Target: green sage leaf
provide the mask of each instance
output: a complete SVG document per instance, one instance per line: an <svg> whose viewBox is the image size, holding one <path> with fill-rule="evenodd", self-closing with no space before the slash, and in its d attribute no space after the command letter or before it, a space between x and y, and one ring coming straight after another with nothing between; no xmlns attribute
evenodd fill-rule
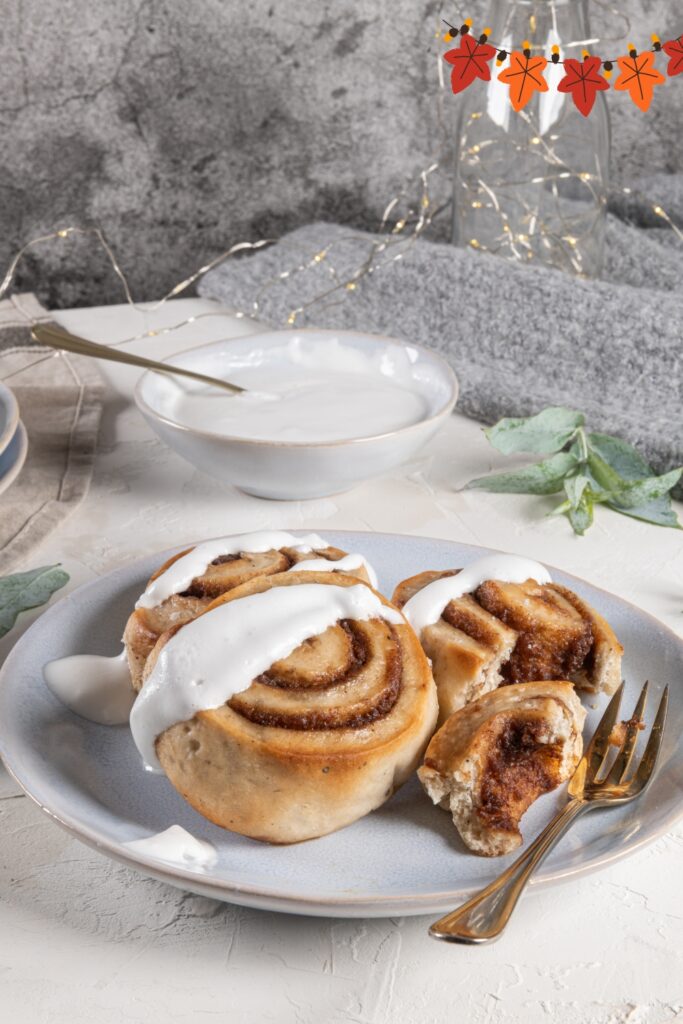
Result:
<svg viewBox="0 0 683 1024"><path fill-rule="evenodd" d="M671 528L682 528L668 493L634 504L638 494L629 485L652 477L651 467L635 448L619 438L601 434L589 434L589 470L597 483L616 493L609 496L607 503L613 510L651 524ZM619 492L626 488L626 503L619 500Z"/></svg>
<svg viewBox="0 0 683 1024"><path fill-rule="evenodd" d="M615 492L628 485L628 478L623 477L605 460L595 450L589 449L588 458L588 468L595 483L600 487L610 492Z"/></svg>
<svg viewBox="0 0 683 1024"><path fill-rule="evenodd" d="M69 579L68 574L57 565L38 568L31 571L0 577L0 638L8 633L14 625L19 614L26 610L41 606L49 600L53 593L65 585Z"/></svg>
<svg viewBox="0 0 683 1024"><path fill-rule="evenodd" d="M652 475L652 469L642 455L631 445L619 438L604 434L596 433L590 433L588 437L589 453L593 453L622 478L626 480L642 479ZM613 489L606 485L599 481L607 489Z"/></svg>
<svg viewBox="0 0 683 1024"><path fill-rule="evenodd" d="M578 473L577 475L569 477L564 480L564 490L567 496L571 508L576 509L579 505L586 487L590 486L590 479L582 473Z"/></svg>
<svg viewBox="0 0 683 1024"><path fill-rule="evenodd" d="M611 494L610 499L610 504L621 509L625 509L641 507L649 502L668 496L669 492L679 481L683 472L683 467L671 471L660 476L651 476L644 479L634 480Z"/></svg>
<svg viewBox="0 0 683 1024"><path fill-rule="evenodd" d="M594 504L590 488L586 487L583 491L577 505L568 509L567 516L576 534L582 536L593 523L593 514Z"/></svg>
<svg viewBox="0 0 683 1024"><path fill-rule="evenodd" d="M502 473L474 479L466 485L466 489L476 489L499 493L522 493L543 495L556 493L562 490L565 477L578 466L576 458L570 453L561 452L548 459L516 471Z"/></svg>
<svg viewBox="0 0 683 1024"><path fill-rule="evenodd" d="M670 497L666 496L648 503L640 507L628 508L607 502L608 506L617 512L654 525L679 529L683 528L672 505Z"/></svg>
<svg viewBox="0 0 683 1024"><path fill-rule="evenodd" d="M523 418L504 418L485 431L487 438L495 448L505 454L524 452L543 454L559 452L571 439L578 428L584 424L585 420L582 413L563 407L549 407L534 416Z"/></svg>

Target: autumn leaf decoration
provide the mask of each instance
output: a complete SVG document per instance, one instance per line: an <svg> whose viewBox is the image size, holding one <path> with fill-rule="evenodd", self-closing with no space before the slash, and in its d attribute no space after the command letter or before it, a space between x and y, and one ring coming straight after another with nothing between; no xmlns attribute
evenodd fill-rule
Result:
<svg viewBox="0 0 683 1024"><path fill-rule="evenodd" d="M655 52L649 51L638 54L634 46L629 45L629 55L620 57L616 60L620 70L620 74L614 84L614 88L619 91L628 91L633 102L643 111L647 111L652 101L655 87L666 82L666 77L654 67Z"/></svg>
<svg viewBox="0 0 683 1024"><path fill-rule="evenodd" d="M558 81L553 75L552 84L560 93L570 94L576 107L585 118L593 111L598 93L609 89L614 64L618 65L619 75L614 84L615 90L627 92L634 103L645 112L651 105L655 88L665 82L667 77L654 66L661 52L669 57L667 76L672 77L683 73L683 35L662 43L658 35L651 34L652 48L639 53L633 44L628 44L628 54L617 58L594 56L583 50L582 59L567 57L562 59L559 43L551 46L549 57L536 53L533 57L531 42L524 41L520 50L511 51L489 39L492 30L486 29L477 37L472 30L472 19L468 17L459 28L445 21L448 29L443 35L443 41L454 46L444 54L444 59L451 67L451 85L453 93L460 93L478 80L490 82L492 77L491 64L495 56L498 70L509 59L509 65L497 75L497 80L509 87L510 102L515 111L520 112L536 94L546 93L550 87L544 75L548 64L564 66L564 76ZM579 45L567 42L566 47ZM459 35L460 44L454 44Z"/></svg>
<svg viewBox="0 0 683 1024"><path fill-rule="evenodd" d="M489 30L485 30L477 41L469 32L462 35L460 46L445 53L444 60L452 66L451 83L453 93L458 93L465 89L476 79L490 82L491 74L489 63L497 54L496 48L487 43L488 34Z"/></svg>
<svg viewBox="0 0 683 1024"><path fill-rule="evenodd" d="M577 108L583 116L587 116L591 113L598 91L609 90L609 84L601 72L602 63L600 57L585 54L583 60L568 58L564 61L565 76L558 84L557 89L563 93L570 93Z"/></svg>
<svg viewBox="0 0 683 1024"><path fill-rule="evenodd" d="M683 34L678 39L670 40L662 45L662 49L670 59L667 71L669 77L675 76L683 72Z"/></svg>
<svg viewBox="0 0 683 1024"><path fill-rule="evenodd" d="M524 108L536 92L545 92L549 89L543 73L548 63L546 58L541 56L532 57L529 43L525 41L523 45L523 51L513 51L510 55L510 65L498 75L498 80L510 86L510 101L514 111L519 111Z"/></svg>

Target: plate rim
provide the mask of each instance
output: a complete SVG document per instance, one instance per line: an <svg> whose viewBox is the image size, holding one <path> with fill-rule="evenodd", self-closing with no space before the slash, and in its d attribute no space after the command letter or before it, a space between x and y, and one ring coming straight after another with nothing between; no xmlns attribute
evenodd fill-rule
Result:
<svg viewBox="0 0 683 1024"><path fill-rule="evenodd" d="M19 475L24 465L28 454L29 444L28 433L22 420L19 417L15 431L9 443L1 454L3 454L7 451L17 437L19 438L19 443L17 456L14 461L2 476L0 476L0 494L2 494L12 485Z"/></svg>
<svg viewBox="0 0 683 1024"><path fill-rule="evenodd" d="M0 758L8 773L25 795L51 819L73 837L116 861L168 884L221 900L262 909L315 916L358 917L379 917L436 913L453 906L460 900L479 890L478 886L424 893L337 897L326 894L305 894L250 884L239 884L163 862L141 852L129 853L117 842L107 839L69 815L57 812L43 803L30 789L30 783L19 778L8 759L2 730L0 727ZM664 836L683 816L683 802L674 807L671 813L655 831L627 846L618 845L614 850L582 864L559 869L532 878L529 885L535 891L572 879L592 874L632 855ZM200 541L191 541L130 560L112 570L82 584L47 609L28 628L12 648L0 670L0 687L27 645L32 632L45 618L53 615L64 600L70 600L109 579L126 573L157 555L161 559ZM683 654L683 638L655 616L619 596L544 561L551 572L556 572L632 609L654 627L670 635ZM328 533L404 540L419 540L458 545L482 552L501 552L501 550L447 538L376 531L332 529ZM295 535L306 531L291 530Z"/></svg>
<svg viewBox="0 0 683 1024"><path fill-rule="evenodd" d="M12 389L2 381L0 381L0 403L8 414L7 421L0 434L0 455L4 452L11 442L16 432L17 426L19 422L19 408L17 399Z"/></svg>

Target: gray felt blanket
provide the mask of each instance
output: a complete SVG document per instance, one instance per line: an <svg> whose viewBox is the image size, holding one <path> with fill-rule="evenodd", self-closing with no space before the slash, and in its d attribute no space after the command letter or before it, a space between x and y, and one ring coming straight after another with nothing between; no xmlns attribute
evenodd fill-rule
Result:
<svg viewBox="0 0 683 1024"><path fill-rule="evenodd" d="M608 219L606 269L602 280L580 280L541 266L517 266L494 256L422 240L403 258L366 277L355 291L336 294L333 303L316 303L297 326L344 328L387 334L426 345L444 354L459 376L461 388L458 410L482 422L492 422L503 415L528 415L550 404L583 409L592 428L619 435L636 444L659 472L683 462L683 243L636 195L613 201ZM309 259L332 240L339 240L329 257L340 274L359 265L373 236L335 225L318 223L293 231L273 247L248 258L225 264L206 275L198 292L235 308L249 308L261 286L283 271ZM259 318L277 327L285 326L288 313L328 289L331 279L325 260L313 269L288 277L264 292ZM683 225L683 176L659 175L636 184Z"/></svg>

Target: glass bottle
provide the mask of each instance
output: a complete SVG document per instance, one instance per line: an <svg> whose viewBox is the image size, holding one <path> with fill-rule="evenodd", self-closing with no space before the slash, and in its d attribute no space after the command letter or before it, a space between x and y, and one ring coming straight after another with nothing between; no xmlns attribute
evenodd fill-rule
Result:
<svg viewBox="0 0 683 1024"><path fill-rule="evenodd" d="M592 112L585 118L577 109L570 94L558 92L556 86L564 74L563 65L550 62L552 46L558 44L561 56L582 59L583 49L591 49L585 0L492 0L489 11L490 43L506 51L521 50L523 41L529 40L532 55L544 55L549 61L544 73L550 89L538 94L518 113L510 105L508 86L498 80L498 73L508 65L491 63L491 82L476 81L459 96L454 203L453 242L489 251L515 261L545 263L580 276L598 277L603 265L610 138L609 118L603 92L598 93Z"/></svg>

